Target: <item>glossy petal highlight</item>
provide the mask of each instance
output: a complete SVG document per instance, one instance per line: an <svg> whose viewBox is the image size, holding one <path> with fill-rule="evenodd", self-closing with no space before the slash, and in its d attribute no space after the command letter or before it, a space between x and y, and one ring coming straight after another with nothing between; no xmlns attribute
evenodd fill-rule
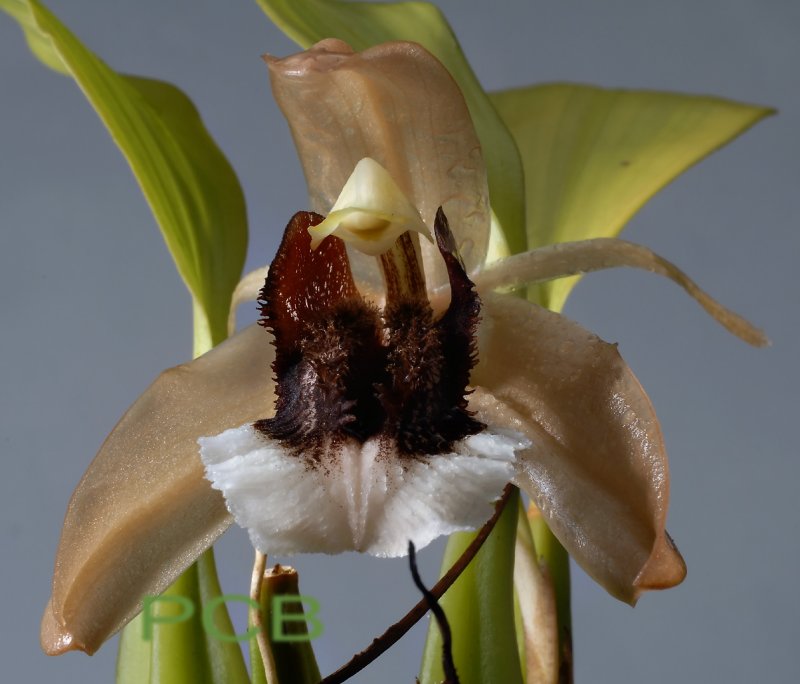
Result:
<svg viewBox="0 0 800 684"><path fill-rule="evenodd" d="M473 373L473 382L488 391L477 390L469 404L483 421L524 432L534 446L518 455L516 483L528 492L560 541L582 567L614 596L633 605L643 590L672 587L685 577L685 564L665 531L669 489L668 465L660 428L649 399L615 348L564 317L510 296L488 295L484 297L484 322L479 334L480 362Z"/></svg>
<svg viewBox="0 0 800 684"><path fill-rule="evenodd" d="M56 561L52 596L42 623L42 648L51 655L78 648L91 653L140 611L143 595L160 593L232 523L222 498L204 478L196 441L198 435L213 433L238 425L244 420L262 418L273 412L274 396L270 366L273 354L269 333L253 325L195 361L165 371L130 408L110 434L74 492L67 511Z"/></svg>

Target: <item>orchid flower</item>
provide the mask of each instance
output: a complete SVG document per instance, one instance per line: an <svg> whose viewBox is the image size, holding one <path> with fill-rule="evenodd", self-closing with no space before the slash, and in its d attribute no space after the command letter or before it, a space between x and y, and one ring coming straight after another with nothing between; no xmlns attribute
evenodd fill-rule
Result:
<svg viewBox="0 0 800 684"><path fill-rule="evenodd" d="M339 41L327 40L292 58L269 59L274 94L288 119L303 165L315 213L301 212L290 221L261 293L263 325L249 326L200 358L162 373L125 414L102 446L70 501L59 547L52 595L42 623L42 643L50 654L77 648L91 653L141 609L142 596L161 592L236 519L260 551L270 553L363 551L387 557L404 553L410 538L419 548L439 535L482 524L507 481L525 490L575 560L613 595L632 604L644 590L671 587L684 579L685 565L665 529L669 488L667 459L657 418L646 394L616 349L568 319L499 289L614 266L635 266L671 277L733 333L756 345L766 342L760 332L712 300L678 269L646 249L617 239L566 243L490 262L491 213L481 150L461 94L443 66L416 43L387 43L357 54Z"/></svg>

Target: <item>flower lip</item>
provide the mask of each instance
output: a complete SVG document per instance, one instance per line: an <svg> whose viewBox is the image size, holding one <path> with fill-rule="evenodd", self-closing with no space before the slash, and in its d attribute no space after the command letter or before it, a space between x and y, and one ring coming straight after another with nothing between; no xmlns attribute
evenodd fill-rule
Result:
<svg viewBox="0 0 800 684"><path fill-rule="evenodd" d="M354 550L382 557L405 556L409 538L421 549L438 536L479 526L491 515L495 499L513 475L515 452L528 444L520 435L489 429L456 442L452 449L430 458L389 458L383 437L371 438L360 444L354 438L321 446L322 467L296 457L279 442L265 437L247 424L215 436L200 438L200 454L213 487L222 491L238 524L247 530L254 547L265 553L282 555L309 552L337 553Z"/></svg>
<svg viewBox="0 0 800 684"><path fill-rule="evenodd" d="M328 440L356 439L360 443L378 435L402 456L431 455L446 452L459 440L484 429L467 409L466 388L475 358L474 336L480 310L479 299L454 250L454 243L444 212L437 212L435 232L451 281L452 299L446 311L437 321L426 297L391 296L383 312L365 301L355 287L342 241L326 240L314 251L309 233L324 221L320 215L300 212L290 221L260 297L263 326L274 332L276 356L273 366L277 381L276 416L254 423L256 430L306 455L320 454Z"/></svg>
<svg viewBox="0 0 800 684"><path fill-rule="evenodd" d="M515 453L531 444L514 430L495 429L475 420L467 405L466 387L475 358L475 332L481 307L478 297L456 253L445 215L439 210L435 222L436 238L450 277L452 297L447 310L436 320L427 297L413 246L407 235L402 235L380 262L385 268L387 303L382 311L363 300L353 281L343 241L328 238L314 251L308 229L323 220L319 215L301 212L290 221L260 296L264 325L275 337L276 416L199 439L200 456L212 487L223 492L228 509L262 553L339 552L354 550L381 556L405 555L409 538L420 548L442 535L477 527L488 518L498 494L514 475Z"/></svg>

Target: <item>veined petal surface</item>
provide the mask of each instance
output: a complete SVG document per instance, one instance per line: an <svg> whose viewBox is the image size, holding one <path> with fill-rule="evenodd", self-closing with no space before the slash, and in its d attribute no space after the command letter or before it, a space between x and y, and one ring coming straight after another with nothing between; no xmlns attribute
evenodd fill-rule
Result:
<svg viewBox="0 0 800 684"><path fill-rule="evenodd" d="M363 50L381 43L402 40L418 43L436 57L452 76L463 94L479 139L487 168L492 207L499 220L491 226L497 242L509 248L512 254L526 248L522 162L514 139L470 66L454 32L441 10L433 3L416 1L386 2L360 2L329 0L256 0L258 4L278 27L305 49L326 38L335 37L343 40L356 50Z"/></svg>
<svg viewBox="0 0 800 684"><path fill-rule="evenodd" d="M486 173L479 142L463 97L452 77L436 58L419 45L408 42L390 42L356 53L343 41L328 39L301 53L281 59L268 57L273 93L289 123L304 170L314 211L327 215L360 158L371 157L383 166L417 209L426 225L431 229L437 209L442 206L452 225L458 226L459 248L469 273L482 263L487 248L490 222ZM437 248L423 239L421 243L427 281L434 287L448 282ZM372 259L350 252L354 273L358 281L380 282Z"/></svg>
<svg viewBox="0 0 800 684"><path fill-rule="evenodd" d="M76 648L91 653L140 611L143 595L160 593L232 523L221 495L205 480L196 439L272 414L274 402L271 364L274 353L269 333L253 325L192 362L164 371L129 409L101 447L75 491L69 504L56 560L53 593L42 623L42 646L52 655Z"/></svg>
<svg viewBox="0 0 800 684"><path fill-rule="evenodd" d="M473 373L472 383L486 389L475 392L469 404L481 420L523 432L532 442L531 448L517 454L518 467L515 483L527 491L562 544L590 575L616 597L633 604L644 590L672 587L685 577L685 564L665 531L669 489L668 465L660 427L648 397L613 345L609 344L564 317L514 297L499 295L483 296L483 323L479 333L480 362Z"/></svg>

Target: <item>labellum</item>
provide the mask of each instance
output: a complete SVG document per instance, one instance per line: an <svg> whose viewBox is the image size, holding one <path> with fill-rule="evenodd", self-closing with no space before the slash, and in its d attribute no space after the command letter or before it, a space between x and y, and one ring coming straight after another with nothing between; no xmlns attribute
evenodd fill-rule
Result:
<svg viewBox="0 0 800 684"><path fill-rule="evenodd" d="M255 422L256 430L297 450L298 454L320 459L328 443L339 444L351 440L361 445L375 439L385 457L413 458L441 453L463 438L481 431L484 427L467 412L465 394L475 354L474 338L480 309L479 298L452 250L452 236L442 211L437 214L437 240L448 267L453 295L446 313L436 321L416 267L414 275L384 271L397 281L388 286L389 297L383 313L362 298L353 280L344 246L338 239L327 240L316 250L311 250L308 228L323 221L323 216L305 212L295 215L289 225L261 295L263 323L274 335L276 350L275 371L277 383L276 417ZM408 239L398 241L396 251L411 247L406 255L415 267L414 248Z"/></svg>
<svg viewBox="0 0 800 684"><path fill-rule="evenodd" d="M479 525L491 515L493 502L511 477L514 450L528 444L520 434L496 433L477 420L467 406L467 383L476 358L475 335L480 313L480 300L458 257L446 217L440 209L435 220L436 240L450 280L451 298L446 310L437 317L428 299L414 243L406 232L379 257L386 285L386 301L382 309L365 299L355 285L343 242L336 237L324 238L315 251L311 236L325 219L319 215L302 211L291 219L261 294L262 325L274 334L277 407L274 416L201 441L201 454L214 487L221 489L237 522L248 529L255 548L266 553L359 550L382 556L405 555L410 539L420 548L442 534ZM277 489L275 501L253 485L264 477L264 489ZM374 240L372 231L356 243ZM348 226L333 226L337 234Z"/></svg>

